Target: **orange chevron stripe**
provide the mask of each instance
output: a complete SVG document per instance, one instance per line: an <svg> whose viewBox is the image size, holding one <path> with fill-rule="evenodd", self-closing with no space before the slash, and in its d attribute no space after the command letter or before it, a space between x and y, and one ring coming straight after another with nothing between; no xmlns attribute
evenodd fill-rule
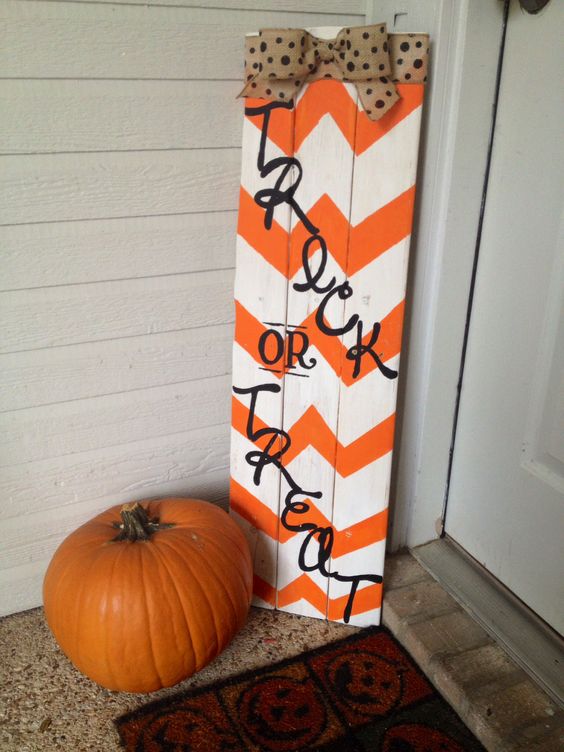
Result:
<svg viewBox="0 0 564 752"><path fill-rule="evenodd" d="M307 137L314 129L324 115L329 113L352 148L354 148L357 107L341 82L330 80L314 82L306 86L304 93L297 105L295 119L295 134L294 149L297 153Z"/></svg>
<svg viewBox="0 0 564 752"><path fill-rule="evenodd" d="M386 536L388 511L386 510L365 519L342 530L337 530L315 505L311 499L307 499L310 509L307 515L307 521L312 523L321 528L332 527L334 532L334 543L332 553L332 558L338 558L351 552L383 540ZM287 530L280 524L278 516L262 502L232 478L230 484L230 507L253 526L273 539L285 543L299 533ZM288 519L292 524L304 521L303 515L296 514L294 520L292 516Z"/></svg>
<svg viewBox="0 0 564 752"><path fill-rule="evenodd" d="M307 214L312 223L320 228L330 254L349 277L355 274L379 256L409 235L411 231L415 193L415 185L353 227L326 193L310 209ZM258 253L279 272L291 280L302 266L302 247L310 235L300 220L289 235L275 220L270 230L264 228L264 211L241 186L238 233ZM311 244L309 257L318 250L318 244Z"/></svg>
<svg viewBox="0 0 564 752"><path fill-rule="evenodd" d="M256 362L264 366L258 350L258 344L260 337L267 329L264 325L255 318L239 301L235 300L235 326L234 339ZM277 361L267 367L283 370L283 356ZM280 379L284 375L272 372L273 376Z"/></svg>
<svg viewBox="0 0 564 752"><path fill-rule="evenodd" d="M350 386L378 367L372 356L367 355L363 356L361 370L357 378L353 378L354 363L346 358L347 349L338 337L331 337L324 334L319 330L315 322L315 311L302 322L302 326L307 326L310 344L315 346L320 353L346 386ZM375 349L383 363L400 353L404 310L404 301L402 301L386 316L381 321L381 330ZM361 341L366 345L370 340L370 329Z"/></svg>
<svg viewBox="0 0 564 752"><path fill-rule="evenodd" d="M287 155L292 155L294 150L294 127L295 109L290 110L282 108L271 111L268 133L269 138ZM259 107L264 106L266 100L247 97L245 107ZM247 115L248 120L261 129L263 117L262 115L252 117Z"/></svg>
<svg viewBox="0 0 564 752"><path fill-rule="evenodd" d="M374 583L356 592L352 610L352 615L358 615L377 608L381 608L383 589L382 584ZM343 596L333 599L329 599L328 605L327 618L330 620L338 620L342 619L348 596Z"/></svg>
<svg viewBox="0 0 564 752"><path fill-rule="evenodd" d="M356 132L355 153L359 155L392 129L418 107L422 105L424 93L424 84L396 84L400 99L382 118L376 121L370 120L364 111L359 111Z"/></svg>
<svg viewBox="0 0 564 752"><path fill-rule="evenodd" d="M323 590L304 573L280 590L278 591L277 608L283 608L303 598L323 614L325 614L327 605L327 592Z"/></svg>
<svg viewBox="0 0 564 752"><path fill-rule="evenodd" d="M307 217L315 226L320 228L320 233L326 242L328 251L344 272L346 272L347 260L347 253L349 242L349 222L329 196L325 193L307 212ZM305 243L311 235L300 220L292 230L290 244L289 279L292 279L302 266L302 250ZM319 249L318 243L311 243L309 250L309 258Z"/></svg>
<svg viewBox="0 0 564 752"><path fill-rule="evenodd" d="M232 478L230 480L230 508L250 523L257 529L264 533L274 540L279 540L279 520L277 515L257 498ZM287 532L281 526L280 533Z"/></svg>
<svg viewBox="0 0 564 752"><path fill-rule="evenodd" d="M255 574L253 575L253 594L274 607L276 603L276 588Z"/></svg>
<svg viewBox="0 0 564 752"><path fill-rule="evenodd" d="M371 516L340 531L335 530L334 545L332 552L332 558L335 559L357 550L381 541L385 539L387 534L388 508L381 512Z"/></svg>
<svg viewBox="0 0 564 752"><path fill-rule="evenodd" d="M304 573L279 591L277 607L283 608L302 599L307 601L323 614L327 611L327 619L336 620L342 619L345 607L348 599L348 595L329 600L326 593ZM383 589L381 584L373 584L357 591L353 604L352 615L357 615L381 607ZM270 604L275 606L276 589L255 574L254 581L254 591L256 595Z"/></svg>
<svg viewBox="0 0 564 752"><path fill-rule="evenodd" d="M393 449L395 421L395 413L385 419L347 446L338 443L336 463L336 470L343 477L348 477L364 467L382 457Z"/></svg>
<svg viewBox="0 0 564 752"><path fill-rule="evenodd" d="M424 84L396 84L401 98L392 109L377 121L371 121L361 107L357 108L341 82L320 80L308 85L295 110L276 110L269 125L269 138L288 156L298 151L304 141L325 114L329 113L357 155L361 154L423 103ZM263 100L248 99L248 106L259 106L265 104ZM260 128L263 118L248 118ZM292 117L295 117L295 135L292 134ZM324 90L321 96L315 90L322 86ZM312 94L312 87L315 83L315 88Z"/></svg>
<svg viewBox="0 0 564 752"><path fill-rule="evenodd" d="M334 468L338 441L334 434L315 407L311 404L290 429L284 428L290 434L291 442L290 449L284 454L284 466L288 465L305 449L309 446L314 447L325 459Z"/></svg>
<svg viewBox="0 0 564 752"><path fill-rule="evenodd" d="M242 186L240 190L238 225L237 233L258 253L269 263L283 275L288 277L288 253L289 239L288 232L281 227L277 222L273 221L271 229L266 229L264 225L265 210L256 204L254 200Z"/></svg>
<svg viewBox="0 0 564 752"><path fill-rule="evenodd" d="M395 413L346 446L339 442L316 408L312 404L303 414L290 429L285 429L289 434L292 441L291 446L284 456L284 466L288 465L302 452L309 446L315 448L337 471L343 477L347 477L383 456L393 449Z"/></svg>
<svg viewBox="0 0 564 752"><path fill-rule="evenodd" d="M354 363L346 358L347 349L342 343L339 337L333 337L323 334L315 323L315 311L302 322L302 326L307 327L310 344L314 346L346 386L351 386L376 368L377 364L370 355L363 356L361 370L357 378L353 378ZM261 335L267 329L236 299L235 304L235 341L258 363L263 365L258 349L258 342ZM381 322L381 330L375 349L384 363L400 352L404 309L404 301L401 301ZM281 358L271 366L281 370L284 366ZM369 330L362 340L366 346L370 340L371 332ZM283 374L272 373L274 377L281 378Z"/></svg>
<svg viewBox="0 0 564 752"><path fill-rule="evenodd" d="M393 447L395 414L391 415L346 446L339 442L316 408L312 404L290 429L285 428L291 439L290 449L284 454L284 465L288 466L296 457L310 445L333 466L342 477L347 477L387 454ZM245 437L249 410L233 395L232 400L232 426ZM256 443L259 448L264 448L269 440L266 435ZM255 429L263 428L267 426L255 415Z"/></svg>
<svg viewBox="0 0 564 752"><path fill-rule="evenodd" d="M249 409L234 396L232 396L232 427L245 437L247 436L246 430L249 413ZM254 427L256 430L265 428L268 426L255 414ZM255 445L261 449L264 449L268 443L270 437L266 436L255 442Z"/></svg>
<svg viewBox="0 0 564 752"><path fill-rule="evenodd" d="M351 230L348 264L346 270L349 278L406 237L411 233L415 193L415 185L403 193L356 225Z"/></svg>

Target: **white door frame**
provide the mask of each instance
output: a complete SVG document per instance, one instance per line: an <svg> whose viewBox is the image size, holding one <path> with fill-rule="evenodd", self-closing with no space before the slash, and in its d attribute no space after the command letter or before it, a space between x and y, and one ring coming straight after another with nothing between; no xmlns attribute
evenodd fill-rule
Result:
<svg viewBox="0 0 564 752"><path fill-rule="evenodd" d="M442 530L443 511L467 312L496 94L496 79L504 26L504 3L500 0L445 0L437 2L403 2L399 1L393 7L407 7L407 21L412 10L422 16L433 10L433 18L426 19L432 35L432 82L429 88L422 142L422 166L418 179L418 195L415 226L411 252L410 282L400 386L397 452L389 548L414 547L438 538Z"/></svg>
<svg viewBox="0 0 564 752"><path fill-rule="evenodd" d="M450 539L438 540L443 528L443 516L471 285L475 260L497 94L497 77L505 24L505 0L400 0L377 3L379 10L368 16L368 22L386 21L392 31L428 31L431 35L431 80L425 106L414 231L412 239L405 336L400 373L397 435L388 549L414 548L414 556L549 694L561 703L561 678L557 670L562 660L562 646L555 634ZM386 17L382 15L382 4L390 10Z"/></svg>

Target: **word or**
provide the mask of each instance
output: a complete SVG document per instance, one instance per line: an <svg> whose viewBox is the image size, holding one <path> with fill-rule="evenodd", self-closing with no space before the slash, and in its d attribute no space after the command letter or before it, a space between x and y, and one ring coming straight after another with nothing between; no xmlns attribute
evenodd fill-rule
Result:
<svg viewBox="0 0 564 752"><path fill-rule="evenodd" d="M271 327L282 327L286 332L286 340L282 333L276 329L270 328L264 331L261 335L258 342L258 349L261 359L268 367L258 367L264 370L279 373L285 372L293 376L308 377L307 374L294 373L291 369L296 369L298 364L302 369L311 370L318 361L312 357L306 363L305 356L310 344L308 337L304 330L308 327L296 325L286 325L270 322L262 322ZM273 368L274 365L280 365L285 355L282 368Z"/></svg>

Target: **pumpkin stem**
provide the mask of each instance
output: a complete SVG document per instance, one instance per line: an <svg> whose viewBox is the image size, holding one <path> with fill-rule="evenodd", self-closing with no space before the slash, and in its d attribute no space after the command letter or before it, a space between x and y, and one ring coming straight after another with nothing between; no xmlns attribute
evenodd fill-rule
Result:
<svg viewBox="0 0 564 752"><path fill-rule="evenodd" d="M122 523L116 525L120 530L119 534L112 540L119 541L127 540L131 541L144 540L149 540L153 534L159 530L169 528L175 525L171 523L167 524L160 524L159 518L150 519L145 508L140 503L137 502L123 505L120 511L120 515L122 519Z"/></svg>

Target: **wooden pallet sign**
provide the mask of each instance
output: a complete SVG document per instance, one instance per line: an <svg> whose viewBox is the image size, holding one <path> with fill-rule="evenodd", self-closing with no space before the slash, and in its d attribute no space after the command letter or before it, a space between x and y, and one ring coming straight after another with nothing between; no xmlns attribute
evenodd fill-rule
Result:
<svg viewBox="0 0 564 752"><path fill-rule="evenodd" d="M387 35L384 24L352 29L266 30L247 38L241 190L237 239L230 510L246 533L253 553L255 605L359 625L379 624L398 373L421 114L428 49L427 35Z"/></svg>

